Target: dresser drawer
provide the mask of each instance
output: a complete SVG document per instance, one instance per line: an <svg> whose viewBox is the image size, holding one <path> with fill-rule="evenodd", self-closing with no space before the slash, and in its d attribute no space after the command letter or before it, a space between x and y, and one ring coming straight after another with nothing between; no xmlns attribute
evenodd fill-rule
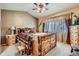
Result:
<svg viewBox="0 0 79 59"><path fill-rule="evenodd" d="M75 45L79 44L78 41L79 43L79 26L77 25L75 26L71 26L70 29L70 39L71 45Z"/></svg>

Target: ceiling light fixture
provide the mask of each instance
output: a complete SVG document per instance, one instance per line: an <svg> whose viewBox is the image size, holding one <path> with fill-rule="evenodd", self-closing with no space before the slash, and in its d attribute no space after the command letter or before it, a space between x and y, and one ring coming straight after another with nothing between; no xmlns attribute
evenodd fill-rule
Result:
<svg viewBox="0 0 79 59"><path fill-rule="evenodd" d="M36 7L32 9L35 10L39 13L43 13L44 11L48 10L47 7L48 3L34 3L34 7Z"/></svg>

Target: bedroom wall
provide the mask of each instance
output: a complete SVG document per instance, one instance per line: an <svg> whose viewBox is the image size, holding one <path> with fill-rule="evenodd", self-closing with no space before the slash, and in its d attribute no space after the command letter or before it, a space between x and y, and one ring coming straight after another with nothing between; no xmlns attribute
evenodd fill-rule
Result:
<svg viewBox="0 0 79 59"><path fill-rule="evenodd" d="M11 26L15 26L17 28L27 27L32 28L37 28L36 19L30 15L26 12L17 11L5 10L1 10L1 20L2 24L1 31L1 35L2 37L6 35L8 33L5 33L9 30L7 29L11 27Z"/></svg>

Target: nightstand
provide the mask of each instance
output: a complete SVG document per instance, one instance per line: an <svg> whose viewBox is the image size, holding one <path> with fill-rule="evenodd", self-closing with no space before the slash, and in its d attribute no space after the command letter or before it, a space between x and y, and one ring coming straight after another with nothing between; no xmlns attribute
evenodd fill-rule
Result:
<svg viewBox="0 0 79 59"><path fill-rule="evenodd" d="M6 35L6 41L7 45L12 45L16 43L16 35Z"/></svg>

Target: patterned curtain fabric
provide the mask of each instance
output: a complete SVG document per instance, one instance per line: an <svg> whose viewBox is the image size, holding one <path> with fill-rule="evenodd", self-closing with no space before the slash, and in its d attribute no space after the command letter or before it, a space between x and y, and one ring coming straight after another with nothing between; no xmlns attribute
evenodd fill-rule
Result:
<svg viewBox="0 0 79 59"><path fill-rule="evenodd" d="M58 19L48 22L47 21L44 25L44 32L51 33L59 33L68 32L68 30L65 19Z"/></svg>

